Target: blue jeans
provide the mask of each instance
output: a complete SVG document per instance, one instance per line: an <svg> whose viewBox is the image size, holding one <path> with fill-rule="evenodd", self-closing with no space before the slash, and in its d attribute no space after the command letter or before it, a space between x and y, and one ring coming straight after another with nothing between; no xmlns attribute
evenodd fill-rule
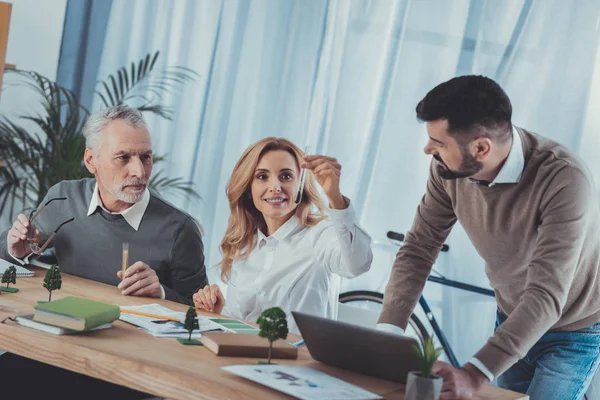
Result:
<svg viewBox="0 0 600 400"><path fill-rule="evenodd" d="M549 331L531 348L524 358L520 360L496 379L498 386L518 392L528 394L532 400L578 400L582 399L600 363L600 323L581 330L570 332L557 332ZM506 320L506 316L498 311L496 324L496 328Z"/></svg>

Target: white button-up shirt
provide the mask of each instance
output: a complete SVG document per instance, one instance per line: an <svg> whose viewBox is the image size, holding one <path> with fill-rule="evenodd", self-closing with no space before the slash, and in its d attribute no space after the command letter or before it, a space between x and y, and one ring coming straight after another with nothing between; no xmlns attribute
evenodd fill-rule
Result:
<svg viewBox="0 0 600 400"><path fill-rule="evenodd" d="M96 183L94 189L88 210L87 215L88 216L92 215L97 209L97 207L101 207L105 212L112 214L117 214L122 215L125 220L134 230L138 231L142 219L148 206L150 199L150 192L146 187L142 200L133 204L128 208L120 212L110 212L104 207L99 194L98 183Z"/></svg>
<svg viewBox="0 0 600 400"><path fill-rule="evenodd" d="M255 321L265 309L276 306L282 308L287 314L289 331L298 334L298 329L290 311L298 311L328 318L337 318L340 277L352 278L369 270L372 261L371 240L370 236L358 226L351 204L346 210L329 210L330 219L319 222L316 226L303 228L295 215L268 238L259 229L256 234L256 245L247 258L235 261L232 265L231 274L226 291L226 305L222 313L236 318Z"/></svg>

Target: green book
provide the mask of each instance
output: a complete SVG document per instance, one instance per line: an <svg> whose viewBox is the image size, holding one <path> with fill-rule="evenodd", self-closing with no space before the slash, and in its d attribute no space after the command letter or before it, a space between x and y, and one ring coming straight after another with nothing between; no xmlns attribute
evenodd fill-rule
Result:
<svg viewBox="0 0 600 400"><path fill-rule="evenodd" d="M70 296L65 298L46 303L39 304L34 307L36 311L33 320L38 322L79 331L86 331L119 319L120 315L120 306L108 304L77 297Z"/></svg>

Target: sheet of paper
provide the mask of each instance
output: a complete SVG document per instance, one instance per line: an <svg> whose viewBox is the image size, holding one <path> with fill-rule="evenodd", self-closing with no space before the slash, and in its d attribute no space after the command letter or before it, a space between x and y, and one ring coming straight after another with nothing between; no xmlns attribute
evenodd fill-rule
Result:
<svg viewBox="0 0 600 400"><path fill-rule="evenodd" d="M34 272L26 269L12 261L7 261L1 258L0 259L0 278L6 270L7 269L11 266L14 266L16 270L16 274L17 278L26 277L32 277L34 276Z"/></svg>
<svg viewBox="0 0 600 400"><path fill-rule="evenodd" d="M122 306L121 310L128 310L137 311L145 313L175 318L182 322L177 322L121 312L119 319L139 327L151 334L155 336L168 337L188 337L189 333L185 328L183 323L185 320L185 313L174 311L158 304L148 304L140 306ZM204 331L208 331L220 329L219 325L212 322L207 318L203 317L197 317L199 324L199 329L192 332L192 337L201 337L200 333ZM185 334L185 336L173 336L178 334Z"/></svg>
<svg viewBox="0 0 600 400"><path fill-rule="evenodd" d="M146 332L156 337L175 338L179 338L188 339L190 334L186 331L185 333L155 333L147 331ZM191 337L193 339L198 339L202 337L202 334L198 331L193 331Z"/></svg>
<svg viewBox="0 0 600 400"><path fill-rule="evenodd" d="M330 376L322 372L306 367L283 365L255 365L236 365L221 367L224 370L303 400L352 400L383 399L378 395L367 391L359 387Z"/></svg>

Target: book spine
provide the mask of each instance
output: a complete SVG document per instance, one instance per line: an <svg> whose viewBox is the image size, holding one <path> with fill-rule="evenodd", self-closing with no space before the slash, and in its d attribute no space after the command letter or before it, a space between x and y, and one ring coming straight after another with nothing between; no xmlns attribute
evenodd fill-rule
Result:
<svg viewBox="0 0 600 400"><path fill-rule="evenodd" d="M86 331L105 324L110 323L114 321L119 319L120 315L120 307L116 306L105 312L89 318L85 319L85 326L84 330Z"/></svg>
<svg viewBox="0 0 600 400"><path fill-rule="evenodd" d="M268 348L258 347L246 347L222 345L218 345L218 349L215 353L219 356L230 357L264 358L268 357ZM273 348L272 354L272 358L285 359L297 359L297 349L291 349Z"/></svg>

